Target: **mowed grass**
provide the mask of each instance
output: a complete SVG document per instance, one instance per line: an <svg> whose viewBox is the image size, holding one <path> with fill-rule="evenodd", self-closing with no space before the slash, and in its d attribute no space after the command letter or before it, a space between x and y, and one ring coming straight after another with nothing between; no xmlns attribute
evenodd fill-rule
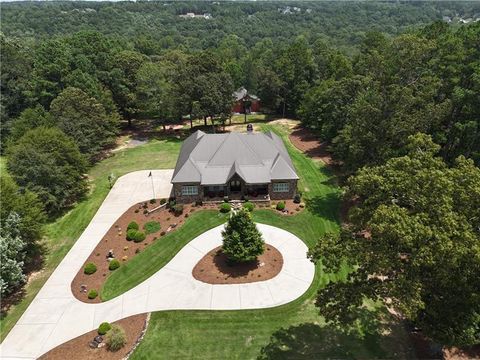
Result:
<svg viewBox="0 0 480 360"><path fill-rule="evenodd" d="M223 214L216 210L203 210L191 214L185 223L177 230L160 238L155 242L122 266L108 277L101 291L102 300L106 301L118 296L139 284L150 277L161 268L170 260L191 240L204 232L225 222L228 218L228 214Z"/></svg>
<svg viewBox="0 0 480 360"><path fill-rule="evenodd" d="M259 310L227 311L166 311L153 313L146 335L132 356L133 360L146 359L253 359L260 355L262 347L269 343L273 334L282 329L287 330L283 340L288 346L279 348L279 355L265 357L276 359L285 359L339 357L334 349L341 349L350 353L352 358L392 358L397 351L398 344L377 336L365 336L362 340L352 336L338 335L337 331L326 327L324 320L314 305L316 292L329 282L344 279L350 270L345 264L336 275L323 272L321 264L317 264L314 281L306 293L291 303L279 307ZM302 154L289 143L287 129L277 126L262 125L262 130L273 130L282 136L300 177L299 187L303 192L306 209L296 216L283 216L271 210L254 210L253 215L257 222L273 225L294 233L309 246L313 246L322 234L329 231L339 231L339 191L331 174L321 162L314 161ZM360 333L363 326L372 325L359 323ZM315 355L307 350L314 346ZM333 347L334 351L329 353L326 349Z"/></svg>
<svg viewBox="0 0 480 360"><path fill-rule="evenodd" d="M43 270L31 278L25 289L25 295L21 301L10 308L7 314L3 315L0 321L0 337L2 341L26 309L45 282L84 230L100 206L110 189L108 178L109 174L113 174L118 177L130 172L138 170L151 169L174 168L181 144L181 140L173 139L167 140L151 140L146 144L135 148L125 149L117 152L112 156L100 162L89 170L89 178L91 190L85 199L80 202L70 211L63 216L46 225L44 238L42 244L46 253ZM2 157L1 168L2 174L5 174L4 160Z"/></svg>

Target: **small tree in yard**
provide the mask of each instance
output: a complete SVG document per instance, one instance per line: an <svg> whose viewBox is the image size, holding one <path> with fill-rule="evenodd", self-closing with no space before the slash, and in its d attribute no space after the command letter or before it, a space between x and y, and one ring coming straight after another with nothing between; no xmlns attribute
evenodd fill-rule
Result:
<svg viewBox="0 0 480 360"><path fill-rule="evenodd" d="M223 238L223 251L232 262L246 262L255 260L260 255L264 253L264 241L261 235L251 217L250 213L242 209L231 216L222 234Z"/></svg>

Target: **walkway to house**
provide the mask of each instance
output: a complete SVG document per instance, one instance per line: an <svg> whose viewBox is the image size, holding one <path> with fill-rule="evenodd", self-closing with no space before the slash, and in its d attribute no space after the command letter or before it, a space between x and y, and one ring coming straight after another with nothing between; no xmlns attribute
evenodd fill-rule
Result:
<svg viewBox="0 0 480 360"><path fill-rule="evenodd" d="M133 204L151 199L153 193L149 171L138 171L119 178L87 228L45 284L31 304L0 346L0 355L2 359L34 359L64 342L96 328L103 321L112 322L136 314L153 311L177 309L251 309L272 307L287 303L299 297L309 288L314 276L314 266L306 257L307 247L301 240L291 233L268 225L258 224L259 229L263 234L266 241L276 247L283 255L284 265L280 273L275 277L267 281L247 284L213 285L200 282L193 278L192 270L196 263L211 249L221 245L221 232L223 225L210 230L195 238L178 253L169 263L150 278L124 294L107 302L98 304L87 304L79 301L71 294L70 283L89 255L116 219ZM156 198L168 197L171 190L170 180L173 170L152 170Z"/></svg>

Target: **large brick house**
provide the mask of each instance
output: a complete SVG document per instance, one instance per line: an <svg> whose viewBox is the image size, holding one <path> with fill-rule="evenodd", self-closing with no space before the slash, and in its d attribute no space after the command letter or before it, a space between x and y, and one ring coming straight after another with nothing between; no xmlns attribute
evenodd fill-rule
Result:
<svg viewBox="0 0 480 360"><path fill-rule="evenodd" d="M201 131L196 131L185 140L182 146L172 178L173 193L178 203L186 203L198 201L223 199L226 195L230 199L238 199L263 200L292 199L296 193L298 176L282 140L274 132L260 133L243 133L207 134Z"/></svg>

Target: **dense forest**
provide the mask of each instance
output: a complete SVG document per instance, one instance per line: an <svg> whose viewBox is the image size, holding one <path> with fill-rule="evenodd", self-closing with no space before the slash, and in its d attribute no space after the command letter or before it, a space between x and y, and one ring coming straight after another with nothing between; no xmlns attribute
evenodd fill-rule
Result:
<svg viewBox="0 0 480 360"><path fill-rule="evenodd" d="M399 34L413 26L424 25L445 17L457 22L461 19L471 20L479 17L479 7L475 2L331 2L251 2L174 2L170 1L154 2L115 2L38 2L2 4L2 32L9 36L38 39L75 33L84 30L96 30L106 35L119 36L133 43L137 50L151 55L166 49L205 49L218 46L226 35L237 35L248 49L267 37L277 44L284 43L299 35L305 35L309 40L320 35L345 51L351 51L353 46L361 44L364 33L370 31L381 31L391 35ZM209 14L209 18L182 19L178 16L189 12L200 15Z"/></svg>
<svg viewBox="0 0 480 360"><path fill-rule="evenodd" d="M327 235L310 254L315 261L328 250L338 259L356 254L354 261L371 265L358 273L352 284L358 285L356 296L380 297L384 294L377 283L371 287L369 273L389 273L391 277L406 273L418 282L406 287L404 277L387 285L409 319L423 325L429 335L447 344L473 344L480 338L478 286L480 199L480 49L480 4L473 2L379 2L217 3L145 2L129 3L44 2L40 3L2 3L1 150L6 159L9 176L2 174L1 244L2 248L2 296L8 295L25 281L24 268L36 253L43 222L61 215L88 192L87 171L114 142L121 126L135 126L136 119L149 119L155 127L199 118L214 125L224 123L231 117L232 92L242 85L260 97L265 111L280 116L296 118L328 145L344 176L354 175L346 182L345 199L357 204L351 210L351 227L337 236ZM382 263L391 247L365 248L358 235L365 229L388 244L395 243L400 253L408 253L421 244L419 236L436 238L444 248L436 244L416 263ZM342 311L330 310L334 301L353 300L345 284L337 283L332 290L319 295L318 304L334 321L342 318ZM440 293L452 290L452 279L445 280L456 267L464 270L466 282L456 282L456 302L442 302ZM434 265L445 270L420 281L421 272L433 270ZM383 256L375 265L367 254L373 251ZM189 12L211 15L199 18L179 17ZM439 310L443 313L442 327L436 326ZM417 232L409 234L403 226L407 223ZM338 266L333 259L325 259L326 266ZM448 241L458 239L456 249Z"/></svg>

